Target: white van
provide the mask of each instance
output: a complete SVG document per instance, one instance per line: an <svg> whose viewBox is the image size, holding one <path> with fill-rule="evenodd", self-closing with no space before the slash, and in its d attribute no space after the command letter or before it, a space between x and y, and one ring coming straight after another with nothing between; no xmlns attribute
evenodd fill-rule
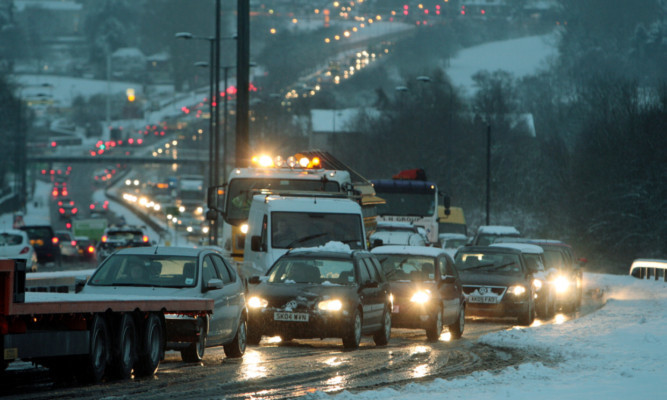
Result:
<svg viewBox="0 0 667 400"><path fill-rule="evenodd" d="M357 202L344 196L332 195L299 195L294 196L284 195L255 195L252 200L248 220L248 229L244 252L245 256L241 270L243 276L263 275L274 262L291 248L304 247L317 247L331 241L338 241L349 245L351 249L362 249L367 250L366 235L361 207Z"/></svg>

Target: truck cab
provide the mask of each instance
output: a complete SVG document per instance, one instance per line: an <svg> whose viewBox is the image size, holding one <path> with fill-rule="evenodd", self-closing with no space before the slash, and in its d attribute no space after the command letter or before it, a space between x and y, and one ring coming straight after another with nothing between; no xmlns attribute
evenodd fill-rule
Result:
<svg viewBox="0 0 667 400"><path fill-rule="evenodd" d="M248 217L248 239L245 243L244 258L241 270L243 276L262 275L276 260L290 249L301 247L318 247L330 241L341 241L354 249L367 249L366 234L361 206L355 201L343 195L330 195L301 193L295 196L274 194L253 196Z"/></svg>

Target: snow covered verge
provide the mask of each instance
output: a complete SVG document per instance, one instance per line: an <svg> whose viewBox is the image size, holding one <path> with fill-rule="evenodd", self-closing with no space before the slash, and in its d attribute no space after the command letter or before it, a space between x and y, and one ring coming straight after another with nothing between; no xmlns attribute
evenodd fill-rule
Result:
<svg viewBox="0 0 667 400"><path fill-rule="evenodd" d="M514 400L531 399L592 399L664 398L664 380L667 363L667 283L660 281L645 281L627 276L600 274L585 274L586 289L602 288L606 301L604 307L590 314L562 323L511 329L485 335L479 340L492 346L523 349L538 348L549 353L561 361L555 364L551 363L532 362L498 371L484 371L453 379L437 379L431 382L410 384L398 389L383 389L358 393L344 392L337 395L330 395L320 392L313 394L313 398L360 399L457 399L510 398Z"/></svg>

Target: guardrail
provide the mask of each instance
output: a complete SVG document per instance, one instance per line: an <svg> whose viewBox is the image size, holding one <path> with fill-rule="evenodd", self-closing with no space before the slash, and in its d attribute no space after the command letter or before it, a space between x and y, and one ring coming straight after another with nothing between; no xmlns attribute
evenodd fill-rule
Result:
<svg viewBox="0 0 667 400"><path fill-rule="evenodd" d="M632 276L641 279L661 281L667 282L667 260L651 259L637 259L633 261L629 274Z"/></svg>

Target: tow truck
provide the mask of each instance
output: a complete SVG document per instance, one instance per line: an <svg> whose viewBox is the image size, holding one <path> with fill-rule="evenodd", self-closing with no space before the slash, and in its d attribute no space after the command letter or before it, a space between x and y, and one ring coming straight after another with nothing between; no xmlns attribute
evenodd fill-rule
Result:
<svg viewBox="0 0 667 400"><path fill-rule="evenodd" d="M208 219L216 219L219 213L223 218L221 240L222 246L236 262L242 263L246 237L248 230L248 218L251 202L255 194L292 192L291 194L319 192L338 193L345 193L359 203L362 209L366 234L370 235L375 229L377 222L376 206L385 203L383 199L375 196L375 192L371 183L326 152L310 151L295 154L286 158L279 156L260 155L252 158L250 167L236 168L230 173L227 183L219 186L208 187ZM324 162L336 166L334 170L323 166Z"/></svg>
<svg viewBox="0 0 667 400"><path fill-rule="evenodd" d="M164 359L166 343L172 333L166 328L165 316L169 315L197 317L206 317L213 312L213 300L196 298L169 298L159 297L87 295L74 293L44 292L25 292L25 262L18 260L0 259L0 340L3 355L2 372L12 363L19 360L50 368L57 377L72 373L81 382L100 382L104 377L127 378L133 373L137 376L151 376L157 371L160 361ZM197 342L199 333L194 324L191 332L179 332L183 341Z"/></svg>

